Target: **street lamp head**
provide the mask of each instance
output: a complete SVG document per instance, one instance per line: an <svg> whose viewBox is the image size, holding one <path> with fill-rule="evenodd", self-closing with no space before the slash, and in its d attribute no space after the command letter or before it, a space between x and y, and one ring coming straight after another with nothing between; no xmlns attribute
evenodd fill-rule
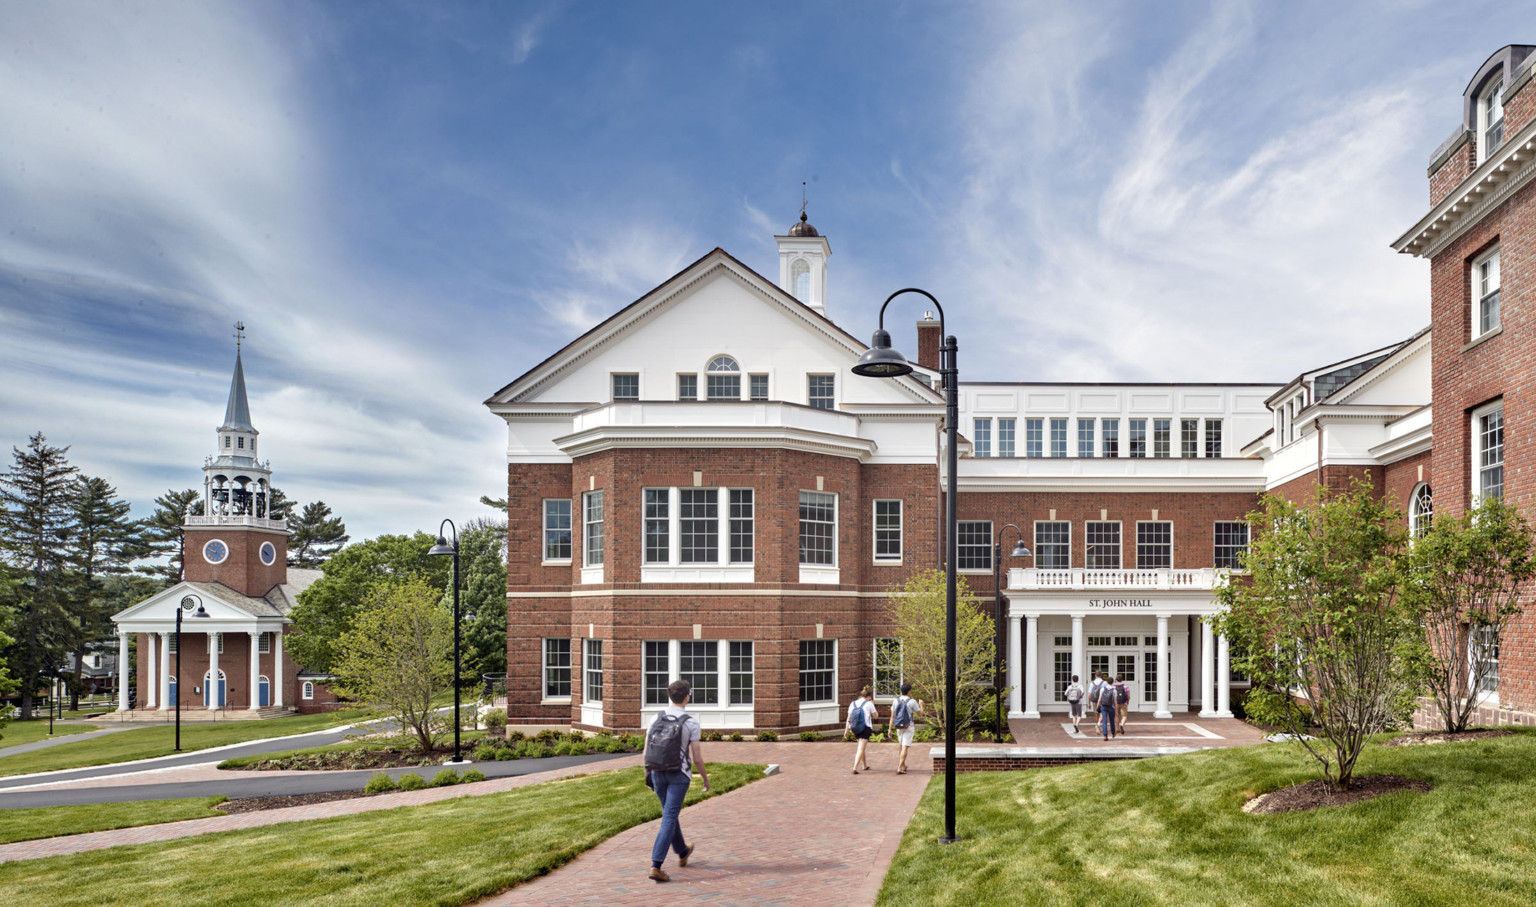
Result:
<svg viewBox="0 0 1536 907"><path fill-rule="evenodd" d="M909 374L914 370L909 361L898 351L892 348L890 333L882 328L874 332L870 349L862 354L851 370L856 374L868 377L893 378Z"/></svg>
<svg viewBox="0 0 1536 907"><path fill-rule="evenodd" d="M426 553L430 556L437 556L452 555L456 553L455 547L449 544L444 536L439 535L434 546Z"/></svg>
<svg viewBox="0 0 1536 907"><path fill-rule="evenodd" d="M1009 556L1016 558L1025 557L1031 557L1032 553L1028 547L1021 540L1016 545Z"/></svg>
<svg viewBox="0 0 1536 907"><path fill-rule="evenodd" d="M205 609L201 602L199 602L197 608L190 616L195 619L198 618L209 618L212 616Z"/></svg>

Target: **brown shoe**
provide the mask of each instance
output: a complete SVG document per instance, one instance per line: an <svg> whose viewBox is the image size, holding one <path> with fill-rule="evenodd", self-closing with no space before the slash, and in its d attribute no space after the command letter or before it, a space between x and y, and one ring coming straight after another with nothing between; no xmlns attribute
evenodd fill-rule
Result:
<svg viewBox="0 0 1536 907"><path fill-rule="evenodd" d="M686 867L689 859L694 850L696 845L690 844L684 853L679 856L678 861L679 867Z"/></svg>
<svg viewBox="0 0 1536 907"><path fill-rule="evenodd" d="M658 867L653 867L650 871L648 877L655 882L661 883L670 881L670 876Z"/></svg>

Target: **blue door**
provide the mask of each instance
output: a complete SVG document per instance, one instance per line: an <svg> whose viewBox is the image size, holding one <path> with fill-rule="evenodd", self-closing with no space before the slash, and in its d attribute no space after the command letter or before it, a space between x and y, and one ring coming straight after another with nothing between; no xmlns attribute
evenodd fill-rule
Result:
<svg viewBox="0 0 1536 907"><path fill-rule="evenodd" d="M259 707L270 707L270 683L268 677L262 675L259 679Z"/></svg>
<svg viewBox="0 0 1536 907"><path fill-rule="evenodd" d="M222 669L219 674L217 692L217 706L211 705L209 700L212 689L210 674L205 674L204 683L204 701L205 707L215 708L222 708L226 703L226 678Z"/></svg>
<svg viewBox="0 0 1536 907"><path fill-rule="evenodd" d="M177 701L178 689L177 681L175 677L171 677L169 681L167 699L165 707L173 707Z"/></svg>

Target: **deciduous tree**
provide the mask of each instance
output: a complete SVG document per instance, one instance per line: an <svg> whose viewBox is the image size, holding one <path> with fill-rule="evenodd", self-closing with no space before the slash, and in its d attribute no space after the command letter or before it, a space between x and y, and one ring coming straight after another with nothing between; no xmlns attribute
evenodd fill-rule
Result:
<svg viewBox="0 0 1536 907"><path fill-rule="evenodd" d="M914 696L924 699L929 718L940 727L945 727L946 579L942 570L926 570L913 574L900 589L892 589L887 605L895 634L902 642L903 676L913 684ZM956 598L957 649L956 728L963 728L974 722L993 697L994 626L990 614L974 602L964 576L957 577Z"/></svg>

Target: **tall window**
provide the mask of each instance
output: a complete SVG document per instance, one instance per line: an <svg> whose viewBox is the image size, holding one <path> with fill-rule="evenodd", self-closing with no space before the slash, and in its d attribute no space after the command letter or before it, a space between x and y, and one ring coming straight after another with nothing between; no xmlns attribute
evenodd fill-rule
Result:
<svg viewBox="0 0 1536 907"><path fill-rule="evenodd" d="M1119 569L1121 562L1121 526L1119 522L1090 521L1085 524L1085 564L1088 569Z"/></svg>
<svg viewBox="0 0 1536 907"><path fill-rule="evenodd" d="M1481 675L1476 692L1488 694L1497 694L1499 687L1499 640L1496 626L1480 624L1472 627L1469 633L1469 660Z"/></svg>
<svg viewBox="0 0 1536 907"><path fill-rule="evenodd" d="M1016 419L1012 418L998 418L998 457L1015 457Z"/></svg>
<svg viewBox="0 0 1536 907"><path fill-rule="evenodd" d="M567 499L547 499L543 501L544 509L544 534L543 559L548 561L569 560L572 555L572 544L571 501Z"/></svg>
<svg viewBox="0 0 1536 907"><path fill-rule="evenodd" d="M1503 497L1504 441L1502 410L1501 402L1474 412L1473 422L1474 436L1474 464L1478 497Z"/></svg>
<svg viewBox="0 0 1536 907"><path fill-rule="evenodd" d="M754 701L754 644L750 641L732 641L728 643L729 705L751 705Z"/></svg>
<svg viewBox="0 0 1536 907"><path fill-rule="evenodd" d="M270 654L271 650L271 633L260 633L258 636L258 654ZM101 668L100 660L101 656L95 656L96 662L93 667Z"/></svg>
<svg viewBox="0 0 1536 907"><path fill-rule="evenodd" d="M1040 521L1035 523L1035 566L1040 569L1068 569L1070 565L1070 521Z"/></svg>
<svg viewBox="0 0 1536 907"><path fill-rule="evenodd" d="M1172 567L1172 523L1168 521L1145 521L1137 523L1137 569L1167 569Z"/></svg>
<svg viewBox="0 0 1536 907"><path fill-rule="evenodd" d="M584 653L584 681L583 700L587 703L599 703L603 701L603 641L598 639L587 639L583 641Z"/></svg>
<svg viewBox="0 0 1536 907"><path fill-rule="evenodd" d="M836 562L836 496L829 493L801 491L799 497L799 541L800 565L834 566Z"/></svg>
<svg viewBox="0 0 1536 907"><path fill-rule="evenodd" d="M959 521L957 532L957 570L991 570L993 553L992 532L992 525L990 521Z"/></svg>
<svg viewBox="0 0 1536 907"><path fill-rule="evenodd" d="M689 682L692 689L693 703L701 705L715 705L719 703L719 682L718 645L716 641L687 640L680 642L679 679Z"/></svg>
<svg viewBox="0 0 1536 907"><path fill-rule="evenodd" d="M1071 680L1071 651L1059 651L1054 653L1054 661L1053 665L1055 701L1060 702L1066 702L1066 690ZM1068 637L1068 645L1070 645L1070 637Z"/></svg>
<svg viewBox="0 0 1536 907"><path fill-rule="evenodd" d="M748 564L754 561L754 494L752 489L730 489L728 494L729 502L730 564Z"/></svg>
<svg viewBox="0 0 1536 907"><path fill-rule="evenodd" d="M836 640L819 640L801 640L799 644L799 699L800 703L817 702L836 702Z"/></svg>
<svg viewBox="0 0 1536 907"><path fill-rule="evenodd" d="M811 407L830 410L834 408L835 375L807 375L808 387L808 402Z"/></svg>
<svg viewBox="0 0 1536 907"><path fill-rule="evenodd" d="M687 564L752 564L754 552L754 489L692 488L648 488L643 490L643 560L646 565ZM671 520L674 494L677 500L677 538L673 538ZM723 551L722 540L728 545Z"/></svg>
<svg viewBox="0 0 1536 907"><path fill-rule="evenodd" d="M1478 106L1478 157L1479 163L1487 160L1490 155L1503 141L1504 114L1502 104L1503 78L1493 80L1480 96Z"/></svg>
<svg viewBox="0 0 1536 907"><path fill-rule="evenodd" d="M974 419L973 444L974 457L991 457L991 418L978 418Z"/></svg>
<svg viewBox="0 0 1536 907"><path fill-rule="evenodd" d="M1181 427L1181 458L1195 458L1199 456L1199 419L1182 419L1180 423Z"/></svg>
<svg viewBox="0 0 1536 907"><path fill-rule="evenodd" d="M1472 270L1475 303L1475 319L1473 337L1479 337L1492 331L1501 325L1500 284L1500 252L1498 246L1475 259Z"/></svg>
<svg viewBox="0 0 1536 907"><path fill-rule="evenodd" d="M1026 457L1038 458L1043 456L1043 420L1038 418L1026 419Z"/></svg>
<svg viewBox="0 0 1536 907"><path fill-rule="evenodd" d="M1054 458L1062 458L1067 456L1068 432L1068 420L1064 418L1051 418L1050 423L1050 455Z"/></svg>
<svg viewBox="0 0 1536 907"><path fill-rule="evenodd" d="M1078 458L1092 458L1095 454L1095 419L1078 419L1077 423L1078 445Z"/></svg>
<svg viewBox="0 0 1536 907"><path fill-rule="evenodd" d="M750 399L754 401L766 401L768 398L768 374L751 374L749 377L749 389Z"/></svg>
<svg viewBox="0 0 1536 907"><path fill-rule="evenodd" d="M1169 458L1171 453L1171 419L1154 419L1153 424L1153 456L1157 458Z"/></svg>
<svg viewBox="0 0 1536 907"><path fill-rule="evenodd" d="M874 558L876 562L900 563L902 559L902 500L874 500Z"/></svg>
<svg viewBox="0 0 1536 907"><path fill-rule="evenodd" d="M1129 457L1134 458L1147 458L1147 419L1130 419L1129 424Z"/></svg>
<svg viewBox="0 0 1536 907"><path fill-rule="evenodd" d="M1119 419L1103 419L1102 424L1102 456L1108 458L1116 458L1120 456L1119 439Z"/></svg>
<svg viewBox="0 0 1536 907"><path fill-rule="evenodd" d="M679 512L680 518L679 528L681 540L680 561L686 564L711 564L719 561L719 496L717 489L686 488L680 490Z"/></svg>
<svg viewBox="0 0 1536 907"><path fill-rule="evenodd" d="M1432 493L1431 488L1428 484L1420 483L1414 490L1411 496L1409 511L1410 532L1413 537L1419 537L1428 532L1432 525L1433 513Z"/></svg>
<svg viewBox="0 0 1536 907"><path fill-rule="evenodd" d="M646 488L643 493L644 547L644 562L648 564L670 564L670 511L669 488Z"/></svg>
<svg viewBox="0 0 1536 907"><path fill-rule="evenodd" d="M685 374L681 373L677 375L677 398L681 401L696 401L698 397L698 384L697 375L689 373Z"/></svg>
<svg viewBox="0 0 1536 907"><path fill-rule="evenodd" d="M543 664L544 684L544 698L548 699L569 698L571 694L571 640L567 638L556 639L546 638L544 642L544 660Z"/></svg>
<svg viewBox="0 0 1536 907"><path fill-rule="evenodd" d="M604 492L600 490L583 493L584 531L584 565L589 566L598 566L604 564L604 531L603 527L604 509Z"/></svg>
<svg viewBox="0 0 1536 907"><path fill-rule="evenodd" d="M646 705L665 705L669 702L667 689L670 682L668 641L646 641L644 645L643 665L644 700Z"/></svg>
<svg viewBox="0 0 1536 907"><path fill-rule="evenodd" d="M638 373L613 373L611 377L612 387L612 400L617 401L634 401L639 399L639 386Z"/></svg>
<svg viewBox="0 0 1536 907"><path fill-rule="evenodd" d="M1213 567L1229 569L1241 569L1241 556L1248 546L1249 534L1248 524L1240 521L1217 521L1214 525Z"/></svg>
<svg viewBox="0 0 1536 907"><path fill-rule="evenodd" d="M1153 651L1144 651L1143 682L1144 686L1143 693L1143 702L1153 702L1157 700L1158 669L1157 653Z"/></svg>
<svg viewBox="0 0 1536 907"><path fill-rule="evenodd" d="M903 673L902 650L901 639L892 637L874 638L873 645L873 692L876 697L895 697L899 694Z"/></svg>
<svg viewBox="0 0 1536 907"><path fill-rule="evenodd" d="M1222 419L1205 419L1205 442L1204 446L1206 458L1220 458L1222 454Z"/></svg>
<svg viewBox="0 0 1536 907"><path fill-rule="evenodd" d="M706 392L709 400L741 400L741 377L739 364L731 356L718 356L711 360L706 367Z"/></svg>

